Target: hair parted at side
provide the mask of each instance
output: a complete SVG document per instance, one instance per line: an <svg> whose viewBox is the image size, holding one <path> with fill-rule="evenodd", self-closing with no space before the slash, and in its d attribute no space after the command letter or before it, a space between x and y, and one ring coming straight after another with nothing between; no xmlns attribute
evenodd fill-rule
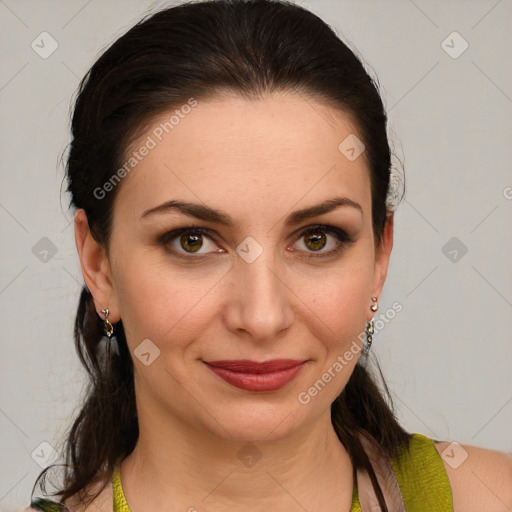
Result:
<svg viewBox="0 0 512 512"><path fill-rule="evenodd" d="M387 118L377 86L359 60L326 23L309 11L289 2L274 0L210 0L177 5L147 16L112 44L98 59L80 83L72 119L72 135L66 167L71 206L85 209L92 234L108 253L114 200L122 182L101 198L93 192L103 186L123 165L128 147L155 116L185 103L191 98L205 100L226 91L250 98L258 98L275 91L291 91L313 97L351 116L365 147L365 156L370 175L372 202L372 221L376 245L380 245L389 208L387 201L390 194L391 154L387 133ZM121 319L115 326L114 333L119 351L112 353L111 364L106 366L101 347L104 334L90 292L84 287L80 296L74 331L75 344L79 357L90 378L84 402L65 439L65 459L63 483L51 496L59 496L62 503L77 494L86 504L95 498L84 494L85 487L94 482L108 484L115 464L130 454L135 447L139 435L132 363ZM383 511L387 509L373 471L358 436L369 432L387 458L395 457L412 436L400 426L393 412L391 397L377 362L384 393L380 390L374 375L358 363L345 388L331 405L331 418L337 434L350 456L355 469L368 469ZM41 472L34 485L32 497L37 485L46 494L45 479L53 465Z"/></svg>

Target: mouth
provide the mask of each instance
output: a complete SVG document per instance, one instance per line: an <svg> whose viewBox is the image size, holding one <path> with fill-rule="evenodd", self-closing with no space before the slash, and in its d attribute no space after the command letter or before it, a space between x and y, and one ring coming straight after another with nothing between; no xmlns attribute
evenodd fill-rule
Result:
<svg viewBox="0 0 512 512"><path fill-rule="evenodd" d="M266 392L279 390L285 386L295 378L304 367L307 360L278 359L269 361L261 362L246 360L203 361L205 365L219 377L228 383L240 389L255 392Z"/></svg>

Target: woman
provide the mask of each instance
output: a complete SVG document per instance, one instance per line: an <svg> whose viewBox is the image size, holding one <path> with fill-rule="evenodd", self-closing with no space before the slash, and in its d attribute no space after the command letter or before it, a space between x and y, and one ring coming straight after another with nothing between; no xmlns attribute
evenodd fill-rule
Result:
<svg viewBox="0 0 512 512"><path fill-rule="evenodd" d="M391 164L384 109L377 88L357 58L324 22L306 10L284 2L215 0L169 8L147 18L121 37L99 58L81 84L73 117L67 176L75 213L75 237L85 283L74 328L78 352L92 379L87 399L67 438L67 468L56 508L47 500L32 499L32 510L154 511L371 510L418 512L508 510L512 507L512 461L503 453L407 433L399 424L366 363L372 345L373 317L378 309L393 243L393 212L389 205Z"/></svg>

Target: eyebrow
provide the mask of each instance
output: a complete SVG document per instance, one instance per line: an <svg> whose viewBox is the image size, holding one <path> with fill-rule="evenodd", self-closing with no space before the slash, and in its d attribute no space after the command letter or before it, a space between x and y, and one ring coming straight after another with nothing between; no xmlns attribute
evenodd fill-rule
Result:
<svg viewBox="0 0 512 512"><path fill-rule="evenodd" d="M235 223L232 217L223 212L201 204L176 200L170 200L155 207L145 210L140 217L141 220L151 215L173 211L178 211L185 215L202 220L220 224L230 227L234 226ZM289 226L297 224L307 219L328 213L340 207L351 207L359 210L362 216L363 212L362 207L356 202L346 197L341 196L328 199L319 204L296 211L288 215L285 220L285 225Z"/></svg>

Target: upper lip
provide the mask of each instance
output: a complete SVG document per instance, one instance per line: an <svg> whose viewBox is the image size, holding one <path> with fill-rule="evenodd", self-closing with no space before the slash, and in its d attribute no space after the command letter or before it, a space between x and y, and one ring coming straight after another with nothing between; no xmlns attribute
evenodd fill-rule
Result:
<svg viewBox="0 0 512 512"><path fill-rule="evenodd" d="M296 367L306 362L306 360L284 359L276 359L274 360L260 362L248 360L230 360L208 361L204 361L205 363L216 367L220 367L231 371L243 373L268 373L286 370Z"/></svg>

